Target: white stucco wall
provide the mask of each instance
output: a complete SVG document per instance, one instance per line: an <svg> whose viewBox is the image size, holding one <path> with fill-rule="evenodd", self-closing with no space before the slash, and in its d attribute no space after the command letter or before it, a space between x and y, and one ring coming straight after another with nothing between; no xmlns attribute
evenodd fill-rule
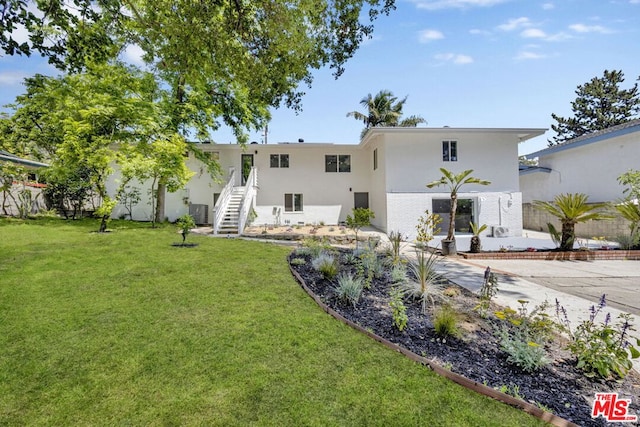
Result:
<svg viewBox="0 0 640 427"><path fill-rule="evenodd" d="M566 149L566 150L548 154L541 154L539 158L539 166L551 169L551 173L529 173L520 175L520 185L524 201L529 202L536 200L550 201L557 195L561 193L583 193L589 196L588 202L602 202L613 201L623 196L622 192L624 188L616 181L619 176L630 169L640 169L640 130L620 136Z"/></svg>

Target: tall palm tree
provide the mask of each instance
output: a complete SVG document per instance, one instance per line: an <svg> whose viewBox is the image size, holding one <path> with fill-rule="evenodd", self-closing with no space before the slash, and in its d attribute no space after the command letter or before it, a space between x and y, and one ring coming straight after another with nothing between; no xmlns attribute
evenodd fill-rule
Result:
<svg viewBox="0 0 640 427"><path fill-rule="evenodd" d="M588 196L581 193L564 193L556 196L552 202L541 201L537 200L533 202L535 207L554 216L560 220L562 227L560 250L568 251L573 249L573 243L575 239L575 224L585 222L591 220L612 219L612 216L599 211L607 205L603 203L587 204Z"/></svg>
<svg viewBox="0 0 640 427"><path fill-rule="evenodd" d="M450 191L451 204L450 209L450 219L446 241L455 242L455 219L457 208L457 195L460 189L464 185L469 184L490 185L490 181L470 176L473 170L471 169L455 174L445 168L439 168L443 176L439 179L425 185L429 188L431 188L442 185L448 186ZM455 246L453 246L453 251L455 254Z"/></svg>
<svg viewBox="0 0 640 427"><path fill-rule="evenodd" d="M366 109L366 113L355 111L347 113L347 117L353 117L357 120L363 121L365 127L361 135L362 137L369 128L378 126L395 127L414 127L422 123L426 123L425 119L419 116L414 115L401 119L403 107L407 99L407 96L400 100L389 90L382 90L374 96L370 94L360 100L360 104Z"/></svg>

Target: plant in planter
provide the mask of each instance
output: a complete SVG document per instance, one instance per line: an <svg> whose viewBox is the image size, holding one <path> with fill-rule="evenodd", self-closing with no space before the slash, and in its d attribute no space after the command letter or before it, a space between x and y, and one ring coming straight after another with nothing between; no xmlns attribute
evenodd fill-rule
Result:
<svg viewBox="0 0 640 427"><path fill-rule="evenodd" d="M480 233L487 229L487 225L483 224L479 226L477 223L471 222L470 221L470 225L473 235L470 242L470 253L479 253L481 250L481 246Z"/></svg>
<svg viewBox="0 0 640 427"><path fill-rule="evenodd" d="M587 204L588 196L581 193L564 193L556 196L553 202L548 202L536 200L533 203L535 207L552 215L559 219L562 225L559 250L564 251L572 251L575 239L575 224L593 220L612 219L611 215L598 211L607 205L603 203ZM550 226L550 234L553 230Z"/></svg>
<svg viewBox="0 0 640 427"><path fill-rule="evenodd" d="M467 184L490 185L490 181L481 179L476 177L470 176L473 170L471 169L455 174L445 168L439 168L443 175L440 179L426 184L427 188L431 188L443 185L449 187L451 200L449 225L446 239L442 239L442 251L444 255L455 255L457 252L455 244L455 220L457 208L458 192L462 186Z"/></svg>
<svg viewBox="0 0 640 427"><path fill-rule="evenodd" d="M182 246L186 245L185 241L187 236L191 231L191 229L195 228L196 226L194 219L191 215L186 214L178 218L176 222L181 231L182 239Z"/></svg>

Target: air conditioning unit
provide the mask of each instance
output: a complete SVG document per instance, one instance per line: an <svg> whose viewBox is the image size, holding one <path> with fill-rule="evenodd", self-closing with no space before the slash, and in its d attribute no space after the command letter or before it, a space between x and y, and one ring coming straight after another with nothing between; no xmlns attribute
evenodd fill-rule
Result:
<svg viewBox="0 0 640 427"><path fill-rule="evenodd" d="M507 237L510 235L510 231L508 227L500 226L494 226L493 229L493 237Z"/></svg>
<svg viewBox="0 0 640 427"><path fill-rule="evenodd" d="M189 214L194 218L194 222L198 225L208 224L208 205L204 204L189 204Z"/></svg>

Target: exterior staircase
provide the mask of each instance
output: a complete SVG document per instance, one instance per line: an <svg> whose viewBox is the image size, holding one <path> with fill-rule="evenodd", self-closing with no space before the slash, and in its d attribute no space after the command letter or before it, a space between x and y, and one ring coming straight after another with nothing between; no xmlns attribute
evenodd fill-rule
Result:
<svg viewBox="0 0 640 427"><path fill-rule="evenodd" d="M222 221L217 232L220 234L238 234L238 230L240 219L240 214L242 206L245 189L244 187L233 187L228 204L223 214Z"/></svg>

